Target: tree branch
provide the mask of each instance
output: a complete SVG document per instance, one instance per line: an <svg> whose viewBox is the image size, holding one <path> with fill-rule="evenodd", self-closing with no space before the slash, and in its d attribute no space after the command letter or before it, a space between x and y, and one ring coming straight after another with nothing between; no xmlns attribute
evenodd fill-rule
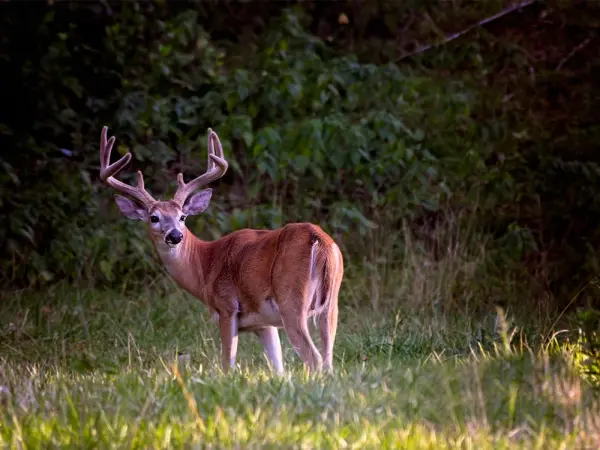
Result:
<svg viewBox="0 0 600 450"><path fill-rule="evenodd" d="M414 51L406 54L393 61L398 62L406 58L414 56L425 52L433 48L444 45L456 39L478 27L482 26L504 16L524 7L529 6L538 1L536 0L525 0L521 2L510 6L497 13L482 20L458 32L448 35L442 40L438 42L424 45L418 48Z"/></svg>
<svg viewBox="0 0 600 450"><path fill-rule="evenodd" d="M562 59L555 69L555 71L560 71L564 64L570 59L579 51L589 44L593 39L595 37L588 37L582 42L574 48L573 49L566 57Z"/></svg>

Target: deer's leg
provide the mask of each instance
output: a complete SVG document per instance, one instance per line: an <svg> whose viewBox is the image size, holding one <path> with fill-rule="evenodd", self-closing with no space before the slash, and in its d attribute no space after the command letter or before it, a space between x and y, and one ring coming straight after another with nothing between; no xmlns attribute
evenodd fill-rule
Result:
<svg viewBox="0 0 600 450"><path fill-rule="evenodd" d="M228 373L229 368L235 368L238 342L238 322L237 313L230 315L221 313L219 316L219 325L221 342L222 364L223 373Z"/></svg>
<svg viewBox="0 0 600 450"><path fill-rule="evenodd" d="M284 370L283 365L283 361L281 345L278 330L276 327L270 326L255 331L255 334L258 336L266 354L274 369L277 374L282 374Z"/></svg>
<svg viewBox="0 0 600 450"><path fill-rule="evenodd" d="M306 311L298 311L293 308L280 308L284 328L293 347L303 361L310 370L320 370L322 366L322 357L314 344L308 330L307 315Z"/></svg>
<svg viewBox="0 0 600 450"><path fill-rule="evenodd" d="M315 269L316 259L315 252L318 244L316 240L310 247L301 246L290 248L280 252L273 265L273 291L284 328L293 347L310 371L319 371L322 366L322 358L311 337L308 330L308 314L314 290L311 284L312 273Z"/></svg>
<svg viewBox="0 0 600 450"><path fill-rule="evenodd" d="M331 299L331 303L325 312L323 312L319 318L319 325L320 333L323 349L323 368L328 371L332 371L333 367L333 348L336 335L338 316L338 307L337 296Z"/></svg>

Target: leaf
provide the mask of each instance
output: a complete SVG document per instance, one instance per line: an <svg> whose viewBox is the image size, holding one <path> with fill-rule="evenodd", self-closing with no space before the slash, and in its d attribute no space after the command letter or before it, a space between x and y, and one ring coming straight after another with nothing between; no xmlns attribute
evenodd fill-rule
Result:
<svg viewBox="0 0 600 450"><path fill-rule="evenodd" d="M414 131L412 135L413 139L414 139L419 142L423 141L425 137L425 132L421 129L416 129L418 130Z"/></svg>
<svg viewBox="0 0 600 450"><path fill-rule="evenodd" d="M300 173L304 173L306 169L309 165L310 161L309 157L303 154L302 154L295 156L292 163L295 169Z"/></svg>
<svg viewBox="0 0 600 450"><path fill-rule="evenodd" d="M253 139L253 134L250 132L245 131L245 132L242 133L243 141L247 148L251 148L252 147Z"/></svg>
<svg viewBox="0 0 600 450"><path fill-rule="evenodd" d="M159 52L162 57L166 57L167 56L171 53L173 48L172 45L168 44L160 44L159 47Z"/></svg>

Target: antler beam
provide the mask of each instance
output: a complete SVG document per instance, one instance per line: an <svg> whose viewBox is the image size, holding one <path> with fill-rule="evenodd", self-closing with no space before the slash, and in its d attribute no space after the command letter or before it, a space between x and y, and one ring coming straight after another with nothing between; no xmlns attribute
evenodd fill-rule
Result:
<svg viewBox="0 0 600 450"><path fill-rule="evenodd" d="M197 190L209 183L223 176L228 168L228 164L224 157L222 146L219 138L217 134L209 128L208 131L208 158L207 171L203 174L188 183L184 182L182 172L177 175L178 188L173 200L183 206L190 195Z"/></svg>
<svg viewBox="0 0 600 450"><path fill-rule="evenodd" d="M100 176L101 180L116 190L126 195L139 202L143 205L147 207L156 201L145 189L142 171L138 171L138 180L136 188L120 181L114 178L130 161L132 156L129 152L113 164L110 164L110 158L115 139L114 135L107 140L107 135L108 127L104 126L102 130L100 144L100 164L101 162Z"/></svg>

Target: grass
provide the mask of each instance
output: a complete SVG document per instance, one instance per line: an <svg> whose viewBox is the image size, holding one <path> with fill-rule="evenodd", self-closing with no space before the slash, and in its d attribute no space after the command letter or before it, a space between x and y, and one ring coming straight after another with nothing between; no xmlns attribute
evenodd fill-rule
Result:
<svg viewBox="0 0 600 450"><path fill-rule="evenodd" d="M333 376L307 375L284 336L287 375L281 378L271 375L255 336L243 335L238 353L239 369L226 377L220 372L216 331L202 305L175 289L168 296L149 291L135 295L62 287L45 294L20 294L4 300L0 312L0 443L3 448L432 448L596 448L600 442L600 412L594 391L575 373L555 339L552 346L527 347L527 332L517 332L500 316L492 314L477 321L464 315L440 318L420 313L409 314L399 309L376 313L343 308L336 350L336 372Z"/></svg>
<svg viewBox="0 0 600 450"><path fill-rule="evenodd" d="M600 448L600 410L596 391L579 374L581 355L565 340L554 316L536 309L504 266L490 266L483 239L471 239L472 246L451 228L435 238L441 250L434 261L419 244L390 233L365 240L364 258L348 264L340 298L341 312L335 350L335 374L329 375L307 374L282 332L287 373L282 377L272 375L255 335L243 335L240 340L237 371L226 376L220 372L217 332L202 304L160 277L136 293L98 290L59 285L43 293L17 292L0 299L0 448L402 448L413 449L476 448ZM494 304L504 304L506 312L495 309Z"/></svg>

